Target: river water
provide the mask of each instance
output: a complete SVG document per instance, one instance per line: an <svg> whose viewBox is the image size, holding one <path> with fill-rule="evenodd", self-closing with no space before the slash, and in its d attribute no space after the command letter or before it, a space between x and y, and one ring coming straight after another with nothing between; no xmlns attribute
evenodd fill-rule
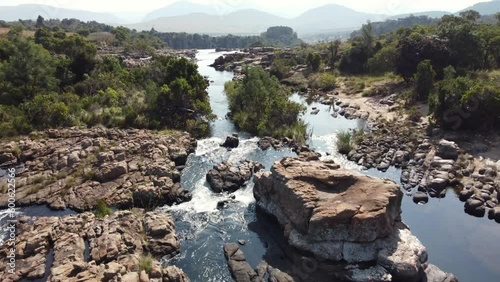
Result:
<svg viewBox="0 0 500 282"><path fill-rule="evenodd" d="M200 74L208 77L212 82L208 90L210 96L212 109L218 118L212 125L212 133L210 138L200 140L196 153L189 158L187 166L183 173L182 184L193 193L193 200L174 207L163 207L172 213L176 219L176 227L181 243L181 254L168 262L182 268L194 282L213 282L232 281L223 252L223 243L246 240L246 245L241 247L252 267L256 267L263 257L268 256L267 249L275 248L277 244L268 233L268 222L256 215L251 183L234 194L234 200L223 209L217 209L217 203L224 200L231 200L230 195L212 193L205 180L206 173L214 165L225 160L236 161L247 159L262 162L268 170L274 161L294 154L288 150L277 151L273 150L261 151L256 144L258 139L242 132L238 132L232 123L223 117L229 112L223 84L233 78L233 72L220 72L208 66L221 54L211 50L200 50L197 56ZM462 281L500 281L500 225L485 218L480 219L466 215L463 211L463 205L451 189L444 199L431 199L427 205L415 205L410 196L404 197L402 208L404 221L427 248L431 262L447 272L452 272ZM303 117L312 131L312 136L309 141L310 146L324 155L328 152L336 162L348 168L359 170L357 166L335 152L335 133L340 130L366 127L364 121L348 120L342 117L332 118L329 106L314 103L307 106L308 110ZM236 132L240 133L240 146L230 151L220 147L226 136ZM389 178L399 183L400 171L392 167L388 172L383 173L373 170L363 172L375 176ZM313 106L321 110L318 115L310 115ZM304 99L295 94L292 99L306 104Z"/></svg>

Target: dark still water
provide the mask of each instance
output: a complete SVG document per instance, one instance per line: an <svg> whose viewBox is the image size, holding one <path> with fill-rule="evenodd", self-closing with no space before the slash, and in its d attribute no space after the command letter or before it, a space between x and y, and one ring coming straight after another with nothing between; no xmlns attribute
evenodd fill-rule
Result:
<svg viewBox="0 0 500 282"><path fill-rule="evenodd" d="M268 170L272 163L286 156L294 156L290 150L277 151L273 150L261 151L256 144L258 139L240 132L240 146L230 151L220 147L226 136L237 131L232 123L224 118L229 110L224 92L224 83L232 79L233 72L219 72L208 66L221 54L210 50L201 50L197 55L200 73L212 80L209 90L212 107L218 118L212 125L212 137L200 141L196 153L190 157L182 178L183 186L193 192L193 200L177 206L162 208L173 213L176 219L176 229L181 240L181 254L168 262L182 268L194 282L215 282L232 281L223 252L223 243L245 240L247 245L241 247L251 265L255 267L265 256L269 256L269 249L277 249L277 244L269 233L268 222L256 216L251 182L245 188L234 193L234 200L227 194L216 194L211 192L205 180L206 173L215 164L225 160L236 161L247 159L262 162ZM452 191L443 199L431 199L427 205L415 205L410 197L405 197L403 203L403 220L427 248L431 262L446 271L454 273L461 281L500 281L500 225L492 221L470 217L463 212L463 205ZM345 167L359 170L359 167L336 153L335 142L335 133L340 130L365 127L365 122L332 117L329 106L312 103L303 117L313 131L309 142L311 146L328 158L332 158ZM386 173L371 170L364 173L375 176L389 178L399 182L400 172L392 168ZM216 205L221 201L229 201L225 208L219 210ZM321 110L318 115L311 115L312 106ZM292 99L306 103L297 94Z"/></svg>

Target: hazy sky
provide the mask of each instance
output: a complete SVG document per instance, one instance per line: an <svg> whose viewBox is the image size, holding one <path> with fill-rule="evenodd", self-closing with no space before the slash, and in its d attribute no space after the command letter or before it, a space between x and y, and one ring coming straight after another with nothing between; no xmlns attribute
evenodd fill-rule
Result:
<svg viewBox="0 0 500 282"><path fill-rule="evenodd" d="M387 14L397 14L433 10L441 10L455 12L466 7L478 2L488 2L488 0L190 0L193 2L211 4L215 5L220 11L229 11L243 7L247 7L252 6L283 15L296 15L308 9L330 3L340 4L359 11ZM14 5L30 3L46 4L47 5L75 9L81 9L100 12L144 12L153 10L178 1L176 0L137 0L133 1L129 0L1 0L0 5Z"/></svg>

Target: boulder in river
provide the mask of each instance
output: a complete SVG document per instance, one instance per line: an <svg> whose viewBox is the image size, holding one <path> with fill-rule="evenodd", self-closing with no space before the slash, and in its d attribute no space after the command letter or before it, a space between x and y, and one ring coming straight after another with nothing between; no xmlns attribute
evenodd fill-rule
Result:
<svg viewBox="0 0 500 282"><path fill-rule="evenodd" d="M239 138L238 134L234 134L227 137L225 141L222 145L223 147L230 148L237 148L239 145Z"/></svg>
<svg viewBox="0 0 500 282"><path fill-rule="evenodd" d="M226 192L234 192L245 185L251 178L254 173L264 168L262 164L255 162L246 160L240 163L235 164L230 162L225 162L215 165L207 174L206 178L212 190L217 193Z"/></svg>
<svg viewBox="0 0 500 282"><path fill-rule="evenodd" d="M270 171L256 173L254 193L258 208L275 217L282 226L289 244L301 251L330 262L347 263L346 268L357 269L359 263L367 263L377 266L377 272L382 271L381 277L390 277L398 281L420 281L427 258L426 249L421 243L400 220L402 193L399 187L392 181L363 175L352 171L340 169L338 165L314 159L308 160L297 156L297 158L287 158L275 163ZM347 280L357 281L352 274Z"/></svg>

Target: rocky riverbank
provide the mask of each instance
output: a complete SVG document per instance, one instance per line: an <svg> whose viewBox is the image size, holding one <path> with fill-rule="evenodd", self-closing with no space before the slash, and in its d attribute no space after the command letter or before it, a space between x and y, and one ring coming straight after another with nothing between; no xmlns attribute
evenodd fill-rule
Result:
<svg viewBox="0 0 500 282"><path fill-rule="evenodd" d="M163 267L153 260L178 255L180 244L176 234L173 218L168 213L146 212L160 206L169 205L190 200L191 196L180 184L180 174L190 154L194 152L198 142L187 133L177 132L158 132L131 129L127 130L99 128L86 129L71 128L33 133L16 141L0 143L0 168L16 167L16 206L46 205L53 210L72 209L82 214L61 217L18 217L16 225L16 268L14 273L7 273L7 255L10 250L5 246L0 250L2 259L1 269L3 281L16 281L38 279L50 281L190 281L181 269L171 266ZM103 218L97 218L93 213L85 212L96 209L102 202L119 210ZM8 192L0 195L0 207L8 207ZM7 189L6 177L0 179L2 193Z"/></svg>
<svg viewBox="0 0 500 282"><path fill-rule="evenodd" d="M308 155L295 158L287 158L275 163L270 171L256 173L254 193L259 208L275 217L284 230L284 235L290 245L315 262L317 270L323 265L337 264L335 275L338 279L350 281L458 281L451 274L447 274L430 267L439 273L439 279L428 271L427 254L425 248L400 220L402 192L396 184L388 180L378 179L341 169L339 165L329 162L321 162L317 156Z"/></svg>
<svg viewBox="0 0 500 282"><path fill-rule="evenodd" d="M1 144L0 159L4 165L19 167L16 177L16 206L46 205L55 210L70 208L77 211L88 211L94 209L98 200L103 199L109 205L122 209L135 207L150 208L167 204L179 203L190 199L190 194L179 185L180 173L190 153L194 152L197 142L186 133L159 134L143 130L127 130L95 128L91 129L76 129L50 130L46 132L33 134L20 140ZM6 207L8 202L7 193L0 195L0 207ZM7 186L4 178L0 186L3 192Z"/></svg>
<svg viewBox="0 0 500 282"><path fill-rule="evenodd" d="M96 218L94 214L90 213L60 217L40 217L36 218L24 217L18 218L17 228L15 272L11 275L7 256L10 251L8 245L0 249L1 259L0 269L2 281L17 281L39 279L46 281L171 281L181 282L189 280L181 270L173 266L163 267L152 260L150 254L159 258L165 256L172 256L179 252L180 244L175 232L173 218L166 213L146 212L139 210L120 211L104 218Z"/></svg>

